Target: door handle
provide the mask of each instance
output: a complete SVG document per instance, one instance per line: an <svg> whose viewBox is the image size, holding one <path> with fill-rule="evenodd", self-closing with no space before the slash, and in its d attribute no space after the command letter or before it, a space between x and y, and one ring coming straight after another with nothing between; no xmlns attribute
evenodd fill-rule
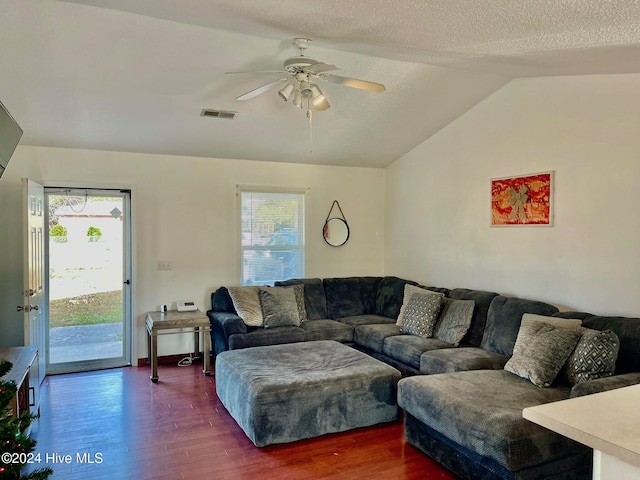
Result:
<svg viewBox="0 0 640 480"><path fill-rule="evenodd" d="M27 312L34 310L38 311L39 310L39 306L37 305L28 305L26 306L17 306L17 311L20 312L22 311Z"/></svg>

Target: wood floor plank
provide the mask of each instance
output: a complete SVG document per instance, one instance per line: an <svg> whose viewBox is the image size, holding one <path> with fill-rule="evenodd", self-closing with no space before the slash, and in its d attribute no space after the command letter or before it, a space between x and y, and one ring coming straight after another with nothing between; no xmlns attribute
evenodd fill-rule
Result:
<svg viewBox="0 0 640 480"><path fill-rule="evenodd" d="M149 379L149 367L134 367L46 377L41 393L41 417L33 432L38 444L35 451L44 459L47 454L72 455L71 464L40 464L54 468L53 480L82 480L87 479L132 480L251 479L274 478L286 480L311 479L342 480L381 478L410 480L419 479L453 480L457 477L404 441L402 424L397 422L358 429L282 445L256 448L221 404L215 392L215 379L202 375L200 365L186 367L164 365L159 368L160 381L154 385ZM79 461L101 457L102 463L83 463Z"/></svg>

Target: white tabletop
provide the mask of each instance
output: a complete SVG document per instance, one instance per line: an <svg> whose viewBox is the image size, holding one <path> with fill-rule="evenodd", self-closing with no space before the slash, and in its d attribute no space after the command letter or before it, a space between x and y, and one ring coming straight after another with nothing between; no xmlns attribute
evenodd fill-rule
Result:
<svg viewBox="0 0 640 480"><path fill-rule="evenodd" d="M604 392L523 409L523 417L531 421L606 454L614 456L626 462L640 467L640 384Z"/></svg>

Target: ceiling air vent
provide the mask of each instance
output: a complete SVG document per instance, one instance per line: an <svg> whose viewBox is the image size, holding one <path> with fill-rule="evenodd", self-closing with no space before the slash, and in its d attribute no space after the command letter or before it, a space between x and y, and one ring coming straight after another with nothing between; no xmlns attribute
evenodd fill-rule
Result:
<svg viewBox="0 0 640 480"><path fill-rule="evenodd" d="M206 117L212 117L226 119L235 119L238 112L232 111L213 110L209 109L203 109L201 112L201 116Z"/></svg>

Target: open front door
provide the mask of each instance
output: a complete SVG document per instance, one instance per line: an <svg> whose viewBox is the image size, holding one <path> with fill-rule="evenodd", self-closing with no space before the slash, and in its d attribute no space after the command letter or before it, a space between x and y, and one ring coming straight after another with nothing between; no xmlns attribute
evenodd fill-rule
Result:
<svg viewBox="0 0 640 480"><path fill-rule="evenodd" d="M24 312L24 344L38 347L38 365L33 368L38 372L32 372L32 379L38 378L37 385L34 381L32 386L36 387L36 399L37 397L37 390L45 375L46 349L45 299L46 295L44 242L45 236L44 187L26 178L23 181L24 246L23 303L17 307Z"/></svg>

